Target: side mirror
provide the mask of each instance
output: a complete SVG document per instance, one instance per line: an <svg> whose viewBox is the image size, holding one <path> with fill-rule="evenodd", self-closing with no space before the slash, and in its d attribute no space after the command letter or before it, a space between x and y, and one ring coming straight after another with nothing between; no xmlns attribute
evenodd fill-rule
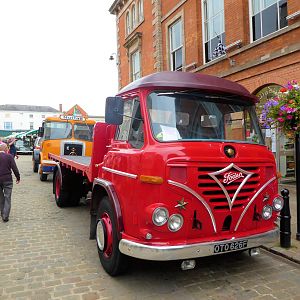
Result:
<svg viewBox="0 0 300 300"><path fill-rule="evenodd" d="M105 118L105 122L108 124L119 125L123 123L124 106L124 102L121 97L109 97L106 99Z"/></svg>
<svg viewBox="0 0 300 300"><path fill-rule="evenodd" d="M38 131L38 135L39 137L43 137L44 133L44 127L39 127Z"/></svg>

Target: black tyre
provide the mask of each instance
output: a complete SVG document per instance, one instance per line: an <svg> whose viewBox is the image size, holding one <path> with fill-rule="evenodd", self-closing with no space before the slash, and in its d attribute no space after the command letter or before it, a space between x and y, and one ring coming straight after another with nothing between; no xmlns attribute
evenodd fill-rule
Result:
<svg viewBox="0 0 300 300"><path fill-rule="evenodd" d="M104 196L99 205L97 219L96 238L99 257L102 265L104 269L108 274L112 276L116 276L120 274L125 272L128 266L128 257L123 254L119 250L119 241L117 233L116 219L115 216L114 211L110 202L108 196Z"/></svg>
<svg viewBox="0 0 300 300"><path fill-rule="evenodd" d="M38 172L39 163L34 161L33 162L33 172L36 173Z"/></svg>
<svg viewBox="0 0 300 300"><path fill-rule="evenodd" d="M40 174L40 181L47 181L47 176L49 175L45 174Z"/></svg>
<svg viewBox="0 0 300 300"><path fill-rule="evenodd" d="M53 179L54 190L55 200L58 207L63 207L70 206L70 194L67 190L63 189L62 184L62 180L60 172L57 171L55 174L54 181Z"/></svg>

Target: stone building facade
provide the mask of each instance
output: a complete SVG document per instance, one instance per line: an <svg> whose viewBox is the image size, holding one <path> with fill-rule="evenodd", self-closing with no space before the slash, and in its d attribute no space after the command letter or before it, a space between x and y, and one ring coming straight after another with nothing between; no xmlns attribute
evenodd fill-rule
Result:
<svg viewBox="0 0 300 300"><path fill-rule="evenodd" d="M225 78L240 83L261 99L260 105L284 84L293 79L300 81L300 0L115 0L110 7L110 13L116 15L118 54L119 86L121 88L136 79L154 72L169 70L178 71L199 72ZM294 177L294 151L290 140L273 132L266 132L266 142L276 156L279 167L284 177Z"/></svg>

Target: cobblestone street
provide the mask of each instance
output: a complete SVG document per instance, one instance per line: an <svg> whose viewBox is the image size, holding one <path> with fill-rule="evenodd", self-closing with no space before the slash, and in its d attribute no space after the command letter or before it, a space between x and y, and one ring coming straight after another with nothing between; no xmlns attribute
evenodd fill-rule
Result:
<svg viewBox="0 0 300 300"><path fill-rule="evenodd" d="M95 241L89 239L89 211L88 206L83 204L79 207L61 209L56 206L52 192L52 181L50 177L47 182L40 182L38 175L32 172L31 156L20 156L17 162L21 175L21 183L14 186L10 219L8 223L0 222L0 299L143 299L294 299L300 300L300 265L291 262L262 250L261 256L250 257L246 253L198 259L196 269L189 271L181 271L179 261L163 263L159 262L132 261L129 271L125 275L113 278L106 274L99 261Z"/></svg>

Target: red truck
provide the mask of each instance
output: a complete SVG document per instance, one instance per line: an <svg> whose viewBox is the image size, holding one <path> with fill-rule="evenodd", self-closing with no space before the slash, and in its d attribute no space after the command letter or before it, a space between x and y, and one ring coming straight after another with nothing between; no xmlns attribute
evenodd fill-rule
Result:
<svg viewBox="0 0 300 300"><path fill-rule="evenodd" d="M276 221L284 202L278 193L276 166L273 154L266 148L255 111L256 98L239 84L212 76L181 72L161 72L144 77L123 88L116 97L109 97L106 101L105 123L95 124L92 157L84 157L49 155L57 164L54 171L53 190L57 205L61 207L78 203L77 199L92 191L90 210L91 215L90 238L96 238L100 261L106 272L113 276L126 270L128 257L157 261L182 260L182 269L194 268L194 258L250 249L250 253L255 254L259 245L272 245L277 241L279 232Z"/></svg>

